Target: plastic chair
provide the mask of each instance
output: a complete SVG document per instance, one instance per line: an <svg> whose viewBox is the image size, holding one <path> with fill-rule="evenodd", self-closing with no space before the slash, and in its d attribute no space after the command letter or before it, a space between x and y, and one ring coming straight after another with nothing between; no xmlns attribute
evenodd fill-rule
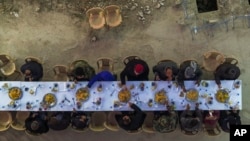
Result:
<svg viewBox="0 0 250 141"><path fill-rule="evenodd" d="M106 120L106 113L104 112L95 112L93 113L92 113L89 126L89 129L96 132L100 132L105 130L106 129L104 125L104 124Z"/></svg>
<svg viewBox="0 0 250 141"><path fill-rule="evenodd" d="M123 63L126 65L129 61L136 59L142 59L138 56L134 56L136 55L132 56L128 56L123 59Z"/></svg>
<svg viewBox="0 0 250 141"><path fill-rule="evenodd" d="M4 54L1 54L0 57L0 68L1 72L5 77L8 76L12 75L15 71L16 70L16 66L13 59L8 55Z"/></svg>
<svg viewBox="0 0 250 141"><path fill-rule="evenodd" d="M89 20L90 27L92 27L94 29L99 29L103 27L104 27L105 23L104 10L102 8L98 7L94 7L92 8L88 10L87 10L86 14Z"/></svg>
<svg viewBox="0 0 250 141"><path fill-rule="evenodd" d="M30 136L38 136L42 134L39 133L33 133L27 130L25 130L25 133Z"/></svg>
<svg viewBox="0 0 250 141"><path fill-rule="evenodd" d="M68 81L69 79L68 75L68 71L67 66L61 65L55 65L53 68L54 76L54 80L57 81Z"/></svg>
<svg viewBox="0 0 250 141"><path fill-rule="evenodd" d="M98 58L97 60L97 64L98 72L103 71L103 70L110 71L112 74L114 71L114 63L113 59L105 57L106 58Z"/></svg>
<svg viewBox="0 0 250 141"><path fill-rule="evenodd" d="M12 116L10 112L4 111L0 111L0 131L4 131L8 130L12 122Z"/></svg>
<svg viewBox="0 0 250 141"><path fill-rule="evenodd" d="M30 112L28 112L18 111L16 114L14 121L11 123L11 127L16 130L20 130L21 131L26 129L25 126L25 121L29 116Z"/></svg>
<svg viewBox="0 0 250 141"><path fill-rule="evenodd" d="M43 64L42 60L36 57L30 56L29 56L25 58L25 62L27 63L31 61L34 61L40 64Z"/></svg>
<svg viewBox="0 0 250 141"><path fill-rule="evenodd" d="M131 131L127 131L128 134L138 134L142 132L142 128L137 129L139 130Z"/></svg>
<svg viewBox="0 0 250 141"><path fill-rule="evenodd" d="M87 69L85 70L89 73L87 74L89 78L92 78L95 74L95 69L91 66L90 66L86 60L80 59L78 60L73 61L71 64L70 64L68 72L70 76L72 74L75 68L80 67L84 69Z"/></svg>
<svg viewBox="0 0 250 141"><path fill-rule="evenodd" d="M208 71L215 71L218 66L223 63L224 63L225 60L224 55L218 52L212 51L208 51L210 52L206 52L203 56L203 68Z"/></svg>
<svg viewBox="0 0 250 141"><path fill-rule="evenodd" d="M112 131L118 131L120 128L115 118L115 115L120 113L121 112L117 112L113 111L115 112L109 112L107 118L106 122L105 120L104 126L108 129Z"/></svg>
<svg viewBox="0 0 250 141"><path fill-rule="evenodd" d="M105 13L106 24L111 27L115 27L121 24L122 20L121 11L120 12L120 7L116 5L108 5L110 6L106 6L104 9Z"/></svg>
<svg viewBox="0 0 250 141"><path fill-rule="evenodd" d="M147 115L144 122L142 126L142 130L147 133L155 133L155 129L154 131L153 126L154 113L152 112L146 112Z"/></svg>
<svg viewBox="0 0 250 141"><path fill-rule="evenodd" d="M235 65L236 65L238 64L238 60L232 57L228 57L226 58L225 59L225 63L229 63Z"/></svg>
<svg viewBox="0 0 250 141"><path fill-rule="evenodd" d="M220 134L221 132L221 130L218 124L218 122L216 126L214 129L206 129L204 126L204 131L206 135L211 136L216 136Z"/></svg>
<svg viewBox="0 0 250 141"><path fill-rule="evenodd" d="M178 64L172 60L168 59L164 59L164 60L157 61L159 62L156 64L160 64L166 62L172 62L176 64Z"/></svg>

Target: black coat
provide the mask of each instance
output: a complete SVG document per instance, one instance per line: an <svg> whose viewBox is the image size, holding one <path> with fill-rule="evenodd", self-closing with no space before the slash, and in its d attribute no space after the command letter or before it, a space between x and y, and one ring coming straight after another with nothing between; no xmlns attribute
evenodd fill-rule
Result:
<svg viewBox="0 0 250 141"><path fill-rule="evenodd" d="M135 131L139 129L142 125L146 117L146 114L142 111L141 110L141 109L134 104L133 105L132 103L131 108L135 110L134 111L133 113L128 115L130 117L131 121L128 125L123 124L123 116L127 115L128 114L116 115L115 117L120 127L127 131Z"/></svg>
<svg viewBox="0 0 250 141"><path fill-rule="evenodd" d="M32 133L39 133L37 134L47 133L49 130L48 123L47 125L47 120L43 119L41 115L37 115L33 117L33 116L32 112L29 117L25 120L25 124L26 130L30 131ZM39 128L36 130L32 130L31 125L33 121L37 121L39 124Z"/></svg>
<svg viewBox="0 0 250 141"><path fill-rule="evenodd" d="M129 61L127 65L126 65L124 69L120 74L121 83L123 84L127 83L125 81L126 76L128 81L144 81L150 79L148 78L149 72L149 68L146 62L142 60L136 59L134 60ZM136 64L141 64L144 68L144 69L143 73L140 74L136 76L134 72L134 68Z"/></svg>
<svg viewBox="0 0 250 141"><path fill-rule="evenodd" d="M177 77L178 83L180 86L184 86L184 81L189 80L196 80L196 81L200 80L200 79L202 75L202 71L198 65L197 63L197 68L195 72L195 76L192 78L186 78L185 76L185 72L186 68L190 66L190 61L187 61L185 62L180 65L180 69Z"/></svg>
<svg viewBox="0 0 250 141"><path fill-rule="evenodd" d="M239 68L235 65L228 63L224 63L219 66L217 68L214 74L215 79L216 83L217 84L221 84L220 80L233 80L237 79L240 75L241 73ZM234 69L236 73L234 76L233 76L229 74L228 73L229 69Z"/></svg>
<svg viewBox="0 0 250 141"><path fill-rule="evenodd" d="M25 70L29 69L31 71L31 75L33 76L30 76L34 79L31 81L39 81L43 76L43 69L42 65L34 61L29 61L31 62L28 62L21 66L21 71L24 75L25 71ZM24 81L29 81L26 77Z"/></svg>

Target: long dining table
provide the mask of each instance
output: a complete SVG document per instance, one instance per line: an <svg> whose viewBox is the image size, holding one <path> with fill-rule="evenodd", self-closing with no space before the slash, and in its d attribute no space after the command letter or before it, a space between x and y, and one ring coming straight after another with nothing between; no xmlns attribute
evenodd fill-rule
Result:
<svg viewBox="0 0 250 141"><path fill-rule="evenodd" d="M61 82L51 81L28 82L22 81L0 81L0 111L70 111L74 110L83 111L127 111L132 110L129 106L128 102L123 102L119 101L118 94L122 89L120 81L107 81L97 82L89 89L89 94L85 101L81 101L80 104L76 97L76 92L81 88L85 88L89 82L80 82L76 83L68 81L59 81ZM184 83L187 91L192 90L196 90L198 93L198 98L194 101L187 99L186 94L176 82L172 81L127 81L126 85L131 95L129 102L135 103L144 111L159 111L166 110L166 105L155 101L155 95L161 91L164 91L169 104L173 106L175 110L185 110L188 103L193 111L198 102L200 110L229 110L235 108L242 110L242 80L226 81L221 81L222 89L228 92L229 97L226 102L219 102L216 98L216 94L219 89L214 80L202 80L199 86L193 81L185 81ZM9 93L12 88L19 88L21 91L21 95L16 99L10 98ZM55 99L49 106L44 106L44 96L47 94L52 94Z"/></svg>

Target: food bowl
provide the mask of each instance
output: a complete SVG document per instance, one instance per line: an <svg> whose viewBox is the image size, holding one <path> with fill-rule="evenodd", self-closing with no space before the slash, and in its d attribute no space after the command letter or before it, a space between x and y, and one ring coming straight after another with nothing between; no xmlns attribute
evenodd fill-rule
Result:
<svg viewBox="0 0 250 141"><path fill-rule="evenodd" d="M10 87L8 94L10 98L10 99L15 100L17 100L21 98L22 96L22 92L20 88L16 87L12 87L11 89Z"/></svg>
<svg viewBox="0 0 250 141"><path fill-rule="evenodd" d="M199 96L199 92L195 89L191 89L187 91L186 96L186 100L192 102L196 102L198 100Z"/></svg>
<svg viewBox="0 0 250 141"><path fill-rule="evenodd" d="M51 93L48 93L44 95L43 100L44 104L49 105L47 106L52 107L56 105L57 101L56 96L55 95Z"/></svg>
<svg viewBox="0 0 250 141"><path fill-rule="evenodd" d="M215 95L215 98L218 102L223 103L227 103L230 97L228 91L224 89L220 89L220 91L219 89Z"/></svg>
<svg viewBox="0 0 250 141"><path fill-rule="evenodd" d="M131 98L131 94L129 90L121 90L118 94L118 98L120 102L126 102L124 103L128 102Z"/></svg>
<svg viewBox="0 0 250 141"><path fill-rule="evenodd" d="M166 91L165 90L161 90L155 93L155 102L161 104L165 104L168 99L166 95Z"/></svg>
<svg viewBox="0 0 250 141"><path fill-rule="evenodd" d="M84 102L82 101L87 101L89 98L89 90L85 88L79 88L76 93L76 100L79 101Z"/></svg>

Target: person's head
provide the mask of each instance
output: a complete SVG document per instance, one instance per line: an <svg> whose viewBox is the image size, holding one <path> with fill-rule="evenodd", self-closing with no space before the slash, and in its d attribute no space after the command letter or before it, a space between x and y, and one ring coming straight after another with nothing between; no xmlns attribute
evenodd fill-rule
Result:
<svg viewBox="0 0 250 141"><path fill-rule="evenodd" d="M31 70L30 69L26 69L24 73L25 76L31 76Z"/></svg>
<svg viewBox="0 0 250 141"><path fill-rule="evenodd" d="M79 120L82 122L85 122L87 118L85 115L82 115Z"/></svg>
<svg viewBox="0 0 250 141"><path fill-rule="evenodd" d="M189 66L187 67L186 68L184 74L186 79L187 78L188 79L196 77L195 76L195 72L197 68L197 63L195 61L191 61Z"/></svg>
<svg viewBox="0 0 250 141"><path fill-rule="evenodd" d="M37 130L39 127L39 122L37 121L33 121L31 124L31 129L33 130Z"/></svg>
<svg viewBox="0 0 250 141"><path fill-rule="evenodd" d="M84 71L83 68L79 67L78 66L75 70L75 74L78 79L79 77L79 79L84 77L85 73L84 75Z"/></svg>
<svg viewBox="0 0 250 141"><path fill-rule="evenodd" d="M141 75L139 74L143 73L144 69L143 65L139 64L136 64L134 68L134 71L135 75Z"/></svg>
<svg viewBox="0 0 250 141"><path fill-rule="evenodd" d="M123 123L124 125L128 125L131 121L130 117L126 115L124 117L123 115L123 119L122 117Z"/></svg>
<svg viewBox="0 0 250 141"><path fill-rule="evenodd" d="M236 78L239 73L240 73L240 69L238 67L234 66L233 66L226 71L226 76L227 74L228 78L233 79L238 79Z"/></svg>
<svg viewBox="0 0 250 141"><path fill-rule="evenodd" d="M165 75L168 77L166 78L171 78L173 76L173 72L172 68L167 67L165 70Z"/></svg>

